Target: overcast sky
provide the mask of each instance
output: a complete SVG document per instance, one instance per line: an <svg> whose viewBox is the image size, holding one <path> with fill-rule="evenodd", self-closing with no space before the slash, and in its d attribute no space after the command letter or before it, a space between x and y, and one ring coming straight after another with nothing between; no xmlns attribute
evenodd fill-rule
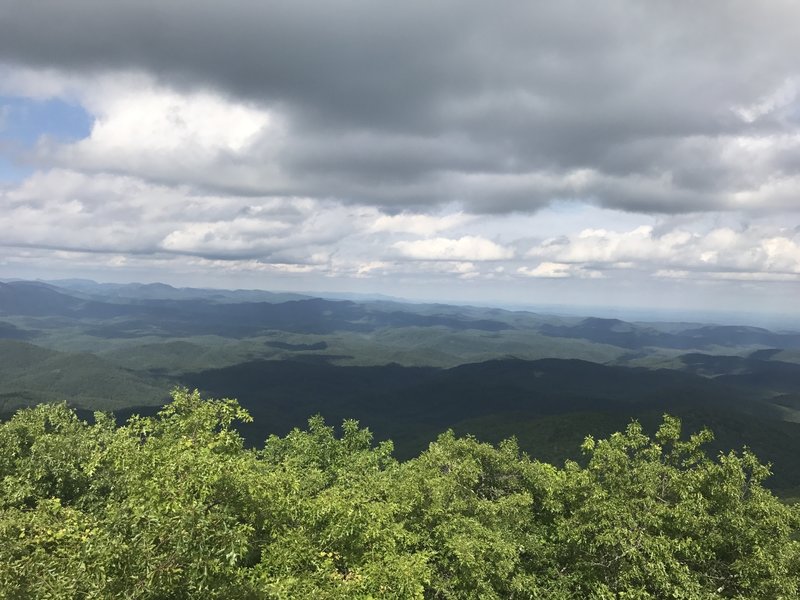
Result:
<svg viewBox="0 0 800 600"><path fill-rule="evenodd" d="M488 1L236 0L0 0L0 277L88 277L103 281L162 281L178 285L374 292L417 298L493 303L606 305L796 312L800 290L800 7L796 1Z"/></svg>

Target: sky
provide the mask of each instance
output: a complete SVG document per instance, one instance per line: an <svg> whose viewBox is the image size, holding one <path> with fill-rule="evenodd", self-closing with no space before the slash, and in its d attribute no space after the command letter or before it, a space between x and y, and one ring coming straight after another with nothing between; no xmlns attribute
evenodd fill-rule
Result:
<svg viewBox="0 0 800 600"><path fill-rule="evenodd" d="M112 282L139 281L210 287L377 293L416 299L528 306L548 304L797 314L800 295L800 60L800 4L789 0L681 2L671 0L537 1L406 0L392 3L361 0L289 1L129 0L0 0L0 278L83 277Z"/></svg>

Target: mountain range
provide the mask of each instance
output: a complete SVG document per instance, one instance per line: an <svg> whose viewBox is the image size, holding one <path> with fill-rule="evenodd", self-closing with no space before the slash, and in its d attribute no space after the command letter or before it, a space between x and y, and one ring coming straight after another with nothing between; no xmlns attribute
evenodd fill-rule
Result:
<svg viewBox="0 0 800 600"><path fill-rule="evenodd" d="M392 438L398 456L412 456L447 427L494 441L514 434L528 453L549 460L581 459L578 447L583 436L610 433L634 418L654 426L664 412L682 416L689 426L714 426L720 448L747 445L774 465L773 486L787 490L800 484L800 333L724 324L631 322L616 319L554 315L480 307L404 303L393 299L343 300L280 292L178 288L162 284L98 284L83 279L51 282L0 281L0 411L6 415L23 406L66 399L89 419L93 410L113 410L120 420L135 412L154 412L175 386L187 386L217 397L236 397L257 419L241 431L255 445L272 433L283 434L317 412L333 423L352 417L374 430L378 439Z"/></svg>

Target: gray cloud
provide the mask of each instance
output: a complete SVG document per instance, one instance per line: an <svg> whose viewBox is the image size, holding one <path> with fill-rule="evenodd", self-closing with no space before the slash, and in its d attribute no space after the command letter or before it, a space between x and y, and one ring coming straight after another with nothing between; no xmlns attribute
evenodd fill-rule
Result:
<svg viewBox="0 0 800 600"><path fill-rule="evenodd" d="M60 70L84 75L143 70L167 88L193 93L204 89L279 116L284 129L279 141L261 132L243 152L212 152L199 162L121 157L105 151L89 156L67 148L43 153L40 159L73 168L134 174L161 183L188 183L204 190L246 195L306 196L381 206L392 211L457 201L473 212L535 211L555 199L577 199L628 211L662 213L726 210L783 210L796 208L793 192L800 149L797 100L800 7L790 2L758 3L740 1L697 3L610 1L597 4L573 1L493 3L462 1L384 3L331 1L197 3L186 0L53 1L31 2L0 0L0 60L8 64Z"/></svg>

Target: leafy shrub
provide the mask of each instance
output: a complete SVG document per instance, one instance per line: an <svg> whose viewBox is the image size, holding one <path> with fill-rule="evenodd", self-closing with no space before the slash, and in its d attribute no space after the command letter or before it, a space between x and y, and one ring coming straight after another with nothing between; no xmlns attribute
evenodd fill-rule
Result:
<svg viewBox="0 0 800 600"><path fill-rule="evenodd" d="M307 429L268 439L260 450L245 448L233 425L251 417L232 400L202 400L198 393L178 388L169 404L154 418L135 417L119 428L109 416L97 413L94 425L80 421L65 405L45 405L21 411L0 426L0 598L398 598L785 599L800 597L800 543L794 540L800 525L798 509L779 502L761 483L770 473L748 450L709 457L702 448L712 435L705 430L682 441L679 420L666 416L655 437L648 437L636 423L604 440L586 439L587 467L568 462L561 468L526 458L511 439L496 447L446 432L421 455L402 464L393 458L391 442L374 445L370 432L346 420L339 435L316 416Z"/></svg>

